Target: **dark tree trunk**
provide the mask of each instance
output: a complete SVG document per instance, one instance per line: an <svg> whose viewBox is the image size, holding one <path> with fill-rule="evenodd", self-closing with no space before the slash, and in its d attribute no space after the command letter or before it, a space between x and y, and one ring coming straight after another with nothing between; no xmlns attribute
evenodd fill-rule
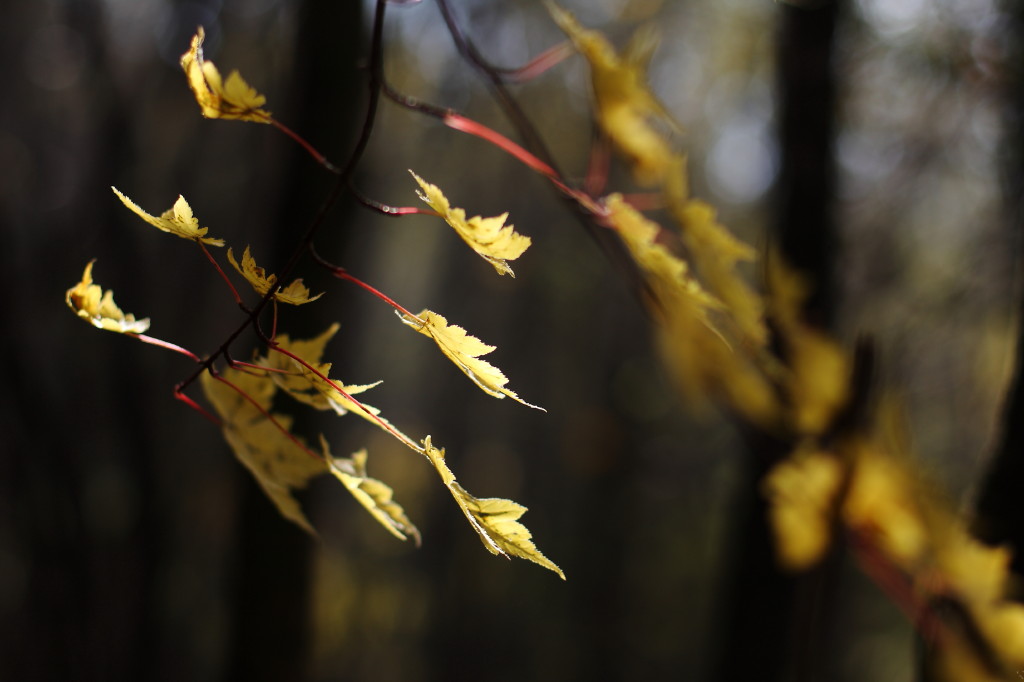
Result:
<svg viewBox="0 0 1024 682"><path fill-rule="evenodd" d="M990 468L978 496L976 529L981 539L994 544L1008 544L1013 550L1012 570L1019 575L1024 574L1024 499L1019 492L1024 476L1024 331L1018 339L1014 377L1007 393L999 437L996 443ZM1007 95L1006 128L1007 132L1004 189L1008 204L1012 233L1010 239L1017 247L1016 265L1019 273L1024 265L1024 132L1024 6L1020 1L1008 1L1004 3L1010 17L1005 44L1008 50L1005 87ZM1024 304L1021 309L1024 320Z"/></svg>
<svg viewBox="0 0 1024 682"><path fill-rule="evenodd" d="M811 322L827 328L833 318L833 270L835 239L833 207L836 170L833 153L835 117L834 39L842 2L830 1L801 4L779 3L780 25L777 53L777 84L780 102L778 129L781 165L776 193L777 209L775 234L782 258L809 277L814 286L804 312ZM777 567L762 486L764 476L778 460L788 454L790 445L755 435L748 440L750 458L736 494L741 506L732 535L734 548L726 563L732 572L725 581L728 603L721 633L722 641L715 679L725 682L735 680L825 680L823 647L828 643L827 627L822 627L822 618L834 587L836 558L831 557L805 577L786 574Z"/></svg>
<svg viewBox="0 0 1024 682"><path fill-rule="evenodd" d="M232 635L227 667L227 678L266 681L307 679L311 637L310 608L313 540L293 524L283 519L246 471L238 467L239 484L243 489L233 583ZM313 1L302 3L295 47L288 124L336 163L343 160L353 135L353 123L359 119L365 75L356 70L361 40L361 3L322 3ZM278 177L282 195L275 221L265 226L270 235L267 262L280 267L298 244L307 224L337 180L296 145L289 150ZM316 243L331 259L340 259L345 245L345 233L325 225ZM321 331L329 323L311 312L304 321L309 330L288 330L297 336ZM299 430L306 414L296 415ZM337 225L338 208L330 223ZM305 258L300 266L310 266Z"/></svg>

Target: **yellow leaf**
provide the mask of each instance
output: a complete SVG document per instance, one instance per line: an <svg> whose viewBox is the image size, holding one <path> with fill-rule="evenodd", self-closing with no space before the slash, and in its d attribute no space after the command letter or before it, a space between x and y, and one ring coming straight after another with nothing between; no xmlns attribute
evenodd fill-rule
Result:
<svg viewBox="0 0 1024 682"><path fill-rule="evenodd" d="M179 196L173 207L157 217L149 214L114 187L110 187L119 198L123 204L148 223L161 230L191 241L196 241L215 246L224 246L224 240L204 237L209 228L198 228L198 221L194 216L191 208L183 196Z"/></svg>
<svg viewBox="0 0 1024 682"><path fill-rule="evenodd" d="M205 35L204 29L200 26L192 39L190 49L181 56L180 64L186 76L204 117L240 120L262 123L271 123L271 113L260 108L265 104L266 98L248 85L237 71L232 71L226 81L222 80L221 74L213 63L204 61L202 46Z"/></svg>
<svg viewBox="0 0 1024 682"><path fill-rule="evenodd" d="M227 252L228 260L232 265L253 287L261 295L266 295L271 288L276 286L277 278L274 274L267 275L262 267L257 266L248 246L243 253L241 265L236 261L230 248ZM310 290L303 285L302 279L297 279L283 289L279 288L274 294L274 300L293 305L300 305L314 301L321 297L323 293L310 298Z"/></svg>
<svg viewBox="0 0 1024 682"><path fill-rule="evenodd" d="M721 301L707 291L691 273L688 264L657 241L661 228L623 200L620 194L612 194L604 199L607 225L615 229L645 276L655 300L655 310L661 321L661 339L665 355L688 398L695 403L704 398L720 399L755 423L767 425L775 421L777 406L774 388L753 360L734 346L713 322L711 314L721 315L725 308Z"/></svg>
<svg viewBox="0 0 1024 682"><path fill-rule="evenodd" d="M296 360L282 353L270 350L266 357L260 359L258 363L273 369L287 370L291 373L270 372L271 379L279 387L297 400L319 410L333 410L340 416L352 410L367 419L367 414L375 416L380 411L365 404L362 409ZM277 346L299 357L328 378L332 363L321 363L320 360L327 343L336 333L340 327L339 323L334 323L320 335L308 340L291 340L287 334L280 334L276 340ZM371 384L347 386L336 381L346 393L351 395L360 393L378 385L379 381Z"/></svg>
<svg viewBox="0 0 1024 682"><path fill-rule="evenodd" d="M747 283L737 268L738 262L754 262L757 254L752 247L738 239L716 220L715 209L703 201L687 198L685 163L680 157L668 172L665 188L665 196L672 214L679 226L696 268L707 286L726 306L749 344L761 348L765 347L768 335L764 317L764 304L762 298Z"/></svg>
<svg viewBox="0 0 1024 682"><path fill-rule="evenodd" d="M802 320L801 311L807 288L798 273L784 265L780 257L772 256L769 260L768 274L771 309L791 373L785 383L789 394L792 426L798 433L806 435L820 435L831 425L836 415L848 400L853 365L844 350L826 334L813 328Z"/></svg>
<svg viewBox="0 0 1024 682"><path fill-rule="evenodd" d="M330 453L326 442L321 435L321 442L323 454L332 474L339 479L356 500L370 512L390 533L403 540L410 534L418 547L421 540L419 531L408 518L400 505L393 501L393 492L391 488L379 480L369 477L366 472L367 451L364 449L354 453L351 459L334 458Z"/></svg>
<svg viewBox="0 0 1024 682"><path fill-rule="evenodd" d="M327 463L314 457L288 437L285 432L290 431L291 419L285 415L273 414L273 421L231 387L205 372L201 376L201 384L205 394L222 419L224 436L237 458L251 473L282 515L310 533L315 532L291 491L305 488L310 479L327 471ZM222 376L254 399L264 410L268 409L276 386L268 377L225 368Z"/></svg>
<svg viewBox="0 0 1024 682"><path fill-rule="evenodd" d="M448 200L437 186L428 183L410 170L410 172L422 189L417 195L439 214L474 251L491 264L500 275L508 274L514 277L514 273L506 261L517 259L531 244L530 238L514 232L514 226L505 224L508 213L489 218L477 216L466 219L464 209L451 207Z"/></svg>
<svg viewBox="0 0 1024 682"><path fill-rule="evenodd" d="M435 468L446 486L487 549L493 554L507 556L512 555L532 561L555 572L565 581L565 576L561 569L538 551L532 540L532 533L517 520L526 512L527 508L511 500L500 498L476 498L466 491L457 481L455 476L446 463L444 449L434 448L429 436L423 440L423 453Z"/></svg>
<svg viewBox="0 0 1024 682"><path fill-rule="evenodd" d="M621 56L601 33L582 27L571 13L548 1L546 5L553 18L589 63L599 125L618 150L631 161L636 179L644 185L660 184L676 158L668 138L651 124L655 119L669 129L678 127L645 83L645 73L655 42L651 32L640 32Z"/></svg>
<svg viewBox="0 0 1024 682"><path fill-rule="evenodd" d="M454 325L449 326L445 317L425 309L415 317L399 314L402 321L422 334L432 338L444 354L483 391L492 396L500 399L506 396L529 407L546 411L519 398L517 394L503 387L509 381L500 370L478 357L494 351L496 346L491 346L470 335L461 327Z"/></svg>
<svg viewBox="0 0 1024 682"><path fill-rule="evenodd" d="M922 509L922 502L915 493L915 487L905 469L891 456L883 455L869 448L860 448L853 465L849 487L842 506L842 516L848 526L870 538L902 567L914 567L930 547L930 535Z"/></svg>
<svg viewBox="0 0 1024 682"><path fill-rule="evenodd" d="M144 333L150 326L149 318L137 320L132 314L126 314L114 303L112 290L103 291L99 285L93 284L92 273L93 260L86 265L81 281L66 292L65 302L78 316L98 328L120 333L137 334Z"/></svg>
<svg viewBox="0 0 1024 682"><path fill-rule="evenodd" d="M273 369L285 370L289 373L271 372L273 382L298 401L320 410L333 410L339 417L351 412L382 429L413 449L417 449L416 443L381 416L378 408L354 400L350 396L361 393L378 385L381 381L363 385L346 385L329 376L332 364L319 362L327 343L338 330L339 325L335 323L314 339L293 341L286 335L279 335L276 341L278 347L295 355L314 368L316 373L293 358L273 350L269 351L267 357L259 359L260 364ZM331 380L324 380L317 372Z"/></svg>
<svg viewBox="0 0 1024 682"><path fill-rule="evenodd" d="M769 516L776 535L776 551L783 566L793 570L803 570L817 563L825 553L830 543L836 497L840 489L843 471L837 457L828 454L815 452L797 454L775 466L765 479L765 493L771 503Z"/></svg>

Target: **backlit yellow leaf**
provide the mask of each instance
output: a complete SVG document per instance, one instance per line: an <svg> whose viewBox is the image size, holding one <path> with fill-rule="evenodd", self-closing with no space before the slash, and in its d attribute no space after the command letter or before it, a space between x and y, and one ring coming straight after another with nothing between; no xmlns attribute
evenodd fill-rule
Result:
<svg viewBox="0 0 1024 682"><path fill-rule="evenodd" d="M870 448L860 448L854 461L849 487L842 506L843 519L848 526L869 538L901 566L914 566L929 548L929 532L922 506L923 502L915 493L915 487L907 472L897 461Z"/></svg>
<svg viewBox="0 0 1024 682"><path fill-rule="evenodd" d="M148 223L161 230L191 241L197 241L214 246L224 246L224 240L205 237L208 228L199 228L198 220L194 216L191 208L183 196L179 196L173 207L157 217L149 214L113 186L112 191L119 197L123 204Z"/></svg>
<svg viewBox="0 0 1024 682"><path fill-rule="evenodd" d="M423 190L418 193L419 197L438 213L474 251L491 264L499 274L508 274L514 277L514 273L506 261L517 259L531 244L530 238L515 232L513 225L505 225L507 213L492 218L472 217L467 220L463 209L451 207L448 200L437 186L428 183L411 171L410 172Z"/></svg>
<svg viewBox="0 0 1024 682"><path fill-rule="evenodd" d="M448 325L446 318L429 310L423 310L416 317L400 314L402 321L419 332L433 339L444 354L483 391L497 398L509 397L531 408L544 410L519 398L517 394L503 387L509 381L500 370L478 357L494 351L495 347L484 343L475 337L468 335L464 328L454 325Z"/></svg>
<svg viewBox="0 0 1024 682"><path fill-rule="evenodd" d="M238 460L249 470L265 493L273 502L281 514L310 533L315 532L291 491L305 488L310 479L327 471L328 467L324 461L313 456L286 435L291 426L291 417L272 413L273 421L234 389L205 372L201 376L201 384L205 394L221 418L224 436ZM268 377L226 368L222 373L223 377L250 396L264 410L268 409L276 386Z"/></svg>
<svg viewBox="0 0 1024 682"><path fill-rule="evenodd" d="M271 113L260 108L265 104L266 98L246 83L237 70L230 73L226 81L223 80L219 71L213 63L204 61L202 46L205 35L204 29L200 26L192 39L190 49L181 56L180 64L204 116L208 118L220 118L265 123L271 123Z"/></svg>
<svg viewBox="0 0 1024 682"><path fill-rule="evenodd" d="M737 268L738 263L756 261L756 253L752 247L738 239L716 220L714 208L703 201L687 198L685 162L680 156L673 164L666 177L665 195L671 214L678 224L695 266L709 290L727 306L733 319L748 343L757 347L765 347L768 335L764 317L764 305L762 297L750 287Z"/></svg>
<svg viewBox="0 0 1024 682"><path fill-rule="evenodd" d="M321 435L322 452L332 474L339 479L360 504L391 533L404 541L408 536L412 536L417 546L422 539L418 530L407 517L402 507L393 500L393 492L391 488L379 480L369 477L366 472L367 453L365 449L355 452L350 459L332 457L326 442Z"/></svg>
<svg viewBox="0 0 1024 682"><path fill-rule="evenodd" d="M260 364L271 368L285 370L289 373L271 372L272 380L292 397L319 410L333 410L339 417L351 412L389 433L408 446L417 449L416 443L381 416L378 408L357 401L351 397L376 386L381 382L362 385L347 385L329 376L332 364L319 362L327 343L338 330L339 325L335 323L314 339L293 341L286 335L279 335L276 340L278 347L295 355L312 367L316 372L283 353L272 350L268 351L267 357L259 359Z"/></svg>
<svg viewBox="0 0 1024 682"><path fill-rule="evenodd" d="M790 371L785 386L789 394L792 426L798 433L806 435L820 435L831 425L835 417L848 400L852 370L852 364L846 352L831 338L803 321L802 308L807 292L807 286L797 272L784 265L780 257L772 256L769 260L767 272L769 282L771 310Z"/></svg>
<svg viewBox="0 0 1024 682"><path fill-rule="evenodd" d="M273 372L269 373L273 382L295 399L319 410L332 410L342 416L351 410L365 417L378 414L379 410L367 405L360 408L299 362L285 354L270 350L265 358L260 358L259 364L274 369L285 370L290 373ZM291 340L287 334L281 334L276 339L276 346L299 357L322 374L327 377L333 364L320 362L326 344L336 333L341 326L334 322L320 335L308 340ZM348 386L336 381L348 395L357 394L379 385L379 381L371 384Z"/></svg>
<svg viewBox="0 0 1024 682"><path fill-rule="evenodd" d="M730 343L726 336L713 322L712 315L722 316L726 310L722 302L707 291L691 273L688 264L658 241L661 228L623 200L620 194L612 194L604 199L606 223L616 230L643 273L655 299L654 309L661 322L660 336L663 352L687 397L696 405L708 398L720 400L755 423L767 425L776 419L777 403L774 387L740 344Z"/></svg>
<svg viewBox="0 0 1024 682"><path fill-rule="evenodd" d="M149 318L137 320L132 314L126 314L114 303L112 290L103 291L99 285L93 284L92 273L93 260L86 265L81 281L66 292L65 302L78 316L98 328L120 333L137 334L144 333L150 326Z"/></svg>
<svg viewBox="0 0 1024 682"><path fill-rule="evenodd" d="M561 569L539 552L532 540L532 533L517 520L526 512L527 508L511 500L499 498L476 498L466 491L457 481L455 476L446 463L444 449L434 448L429 436L423 440L423 453L435 468L446 486L487 549L493 554L507 556L512 555L532 561L555 572L565 581L565 576Z"/></svg>
<svg viewBox="0 0 1024 682"><path fill-rule="evenodd" d="M655 42L651 32L640 32L626 50L620 55L601 33L582 27L571 13L548 1L546 5L555 21L589 63L599 125L618 150L632 163L636 179L643 184L660 184L676 157L668 138L651 123L655 120L671 130L677 126L646 84L645 73Z"/></svg>
<svg viewBox="0 0 1024 682"><path fill-rule="evenodd" d="M817 563L825 553L830 544L837 496L842 480L842 466L836 457L828 454L816 452L812 453L798 453L776 465L765 479L765 493L771 503L769 515L776 537L776 551L783 566L793 570L803 570Z"/></svg>
<svg viewBox="0 0 1024 682"><path fill-rule="evenodd" d="M274 274L267 275L264 268L257 266L248 245L243 253L241 265L236 261L230 248L227 252L228 260L232 265L253 287L261 295L266 295L271 288L276 286L277 278ZM295 280L285 288L279 288L274 294L274 300L293 305L300 305L314 301L321 297L323 293L310 297L310 290L304 286L301 278Z"/></svg>

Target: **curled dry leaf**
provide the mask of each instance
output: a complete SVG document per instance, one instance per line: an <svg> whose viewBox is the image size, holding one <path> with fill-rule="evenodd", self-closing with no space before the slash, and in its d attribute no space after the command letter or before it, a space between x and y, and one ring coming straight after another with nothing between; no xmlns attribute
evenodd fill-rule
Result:
<svg viewBox="0 0 1024 682"><path fill-rule="evenodd" d="M249 246L248 245L243 253L241 265L235 258L230 248L228 248L227 255L229 261L236 270L247 280L258 294L265 296L270 289L276 286L277 278L274 274L267 275L264 268L258 266L251 254ZM310 291L305 285L300 277L284 288L279 288L274 294L275 300L292 305L302 305L316 300L321 297L323 293L310 297Z"/></svg>
<svg viewBox="0 0 1024 682"><path fill-rule="evenodd" d="M191 42L190 49L180 57L180 64L186 76L204 117L230 119L262 123L270 123L272 119L270 112L261 109L267 99L250 86L241 76L237 70L231 72L225 82L214 63L204 61L202 45L206 31L200 26Z"/></svg>
<svg viewBox="0 0 1024 682"><path fill-rule="evenodd" d="M110 187L123 204L146 222L161 230L191 241L195 241L214 246L224 246L224 240L205 237L208 228L199 228L198 219L194 217L192 209L181 194L173 206L158 217L153 216L145 211L115 187Z"/></svg>
<svg viewBox="0 0 1024 682"><path fill-rule="evenodd" d="M467 219L462 208L452 208L448 200L438 187L427 182L410 170L411 174L423 190L418 192L418 196L440 215L474 251L491 264L500 275L508 274L514 277L514 273L506 261L518 259L532 243L530 238L515 232L513 225L504 225L509 213L489 218L477 216Z"/></svg>
<svg viewBox="0 0 1024 682"><path fill-rule="evenodd" d="M482 390L492 396L499 398L509 397L522 404L535 409L546 411L542 408L524 401L515 393L503 387L509 381L498 368L478 358L493 351L496 347L484 343L477 338L470 335L461 327L448 324L445 317L426 309L414 317L399 313L400 320L420 333L433 339L442 352Z"/></svg>
<svg viewBox="0 0 1024 682"><path fill-rule="evenodd" d="M540 552L532 541L532 533L517 520L526 512L527 508L511 500L500 498L477 498L470 494L457 482L456 477L445 462L445 450L433 446L429 436L423 440L423 453L434 467L484 545L492 554L507 556L512 555L532 561L556 573L565 581L564 572Z"/></svg>
<svg viewBox="0 0 1024 682"><path fill-rule="evenodd" d="M66 292L65 302L78 316L98 328L121 333L142 334L150 327L149 318L138 320L131 314L126 314L115 304L111 289L104 292L100 286L93 283L92 274L93 260L86 265L81 281Z"/></svg>
<svg viewBox="0 0 1024 682"><path fill-rule="evenodd" d="M321 435L321 445L324 458L331 472L367 511L392 534L404 541L410 535L418 547L421 542L420 532L408 518L403 508L393 500L393 490L381 481L368 476L366 471L367 451L363 449L353 454L351 458L336 458L331 455L326 441Z"/></svg>

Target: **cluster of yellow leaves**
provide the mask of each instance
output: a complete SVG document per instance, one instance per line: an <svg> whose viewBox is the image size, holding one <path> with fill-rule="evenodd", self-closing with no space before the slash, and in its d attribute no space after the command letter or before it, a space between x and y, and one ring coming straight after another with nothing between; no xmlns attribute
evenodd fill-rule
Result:
<svg viewBox="0 0 1024 682"><path fill-rule="evenodd" d="M351 459L333 458L321 436L322 455L317 456L298 438L290 433L292 419L286 415L269 411L277 386L267 372L226 369L222 372L223 382L206 372L201 375L201 383L205 394L222 420L224 436L238 459L252 474L282 515L309 532L315 532L292 493L306 487L312 478L329 472L339 479L350 493L391 533L402 540L411 535L419 544L419 531L408 519L401 506L394 502L391 488L366 474L366 451L357 452Z"/></svg>
<svg viewBox="0 0 1024 682"><path fill-rule="evenodd" d="M224 246L224 240L206 237L209 228L199 228L199 221L194 216L191 208L183 196L179 196L173 207L157 217L149 214L116 188L112 187L113 192L117 195L124 205L146 222L163 231L193 241L214 246ZM244 250L241 263L237 261L231 249L227 250L227 257L232 266L245 278L257 293L264 295L277 286L277 275L267 274L263 268L257 265L248 246ZM311 297L311 293L300 278L295 280L286 287L276 289L273 295L275 300L292 305L301 305L317 300L323 293Z"/></svg>
<svg viewBox="0 0 1024 682"><path fill-rule="evenodd" d="M277 350L270 350L266 356L258 359L258 364L274 370L270 374L271 380L289 395L300 402L321 411L332 410L340 417L351 412L395 435L401 436L407 444L413 441L399 432L380 416L379 409L356 400L351 397L377 386L380 382L362 385L348 385L328 377L333 364L321 362L326 345L338 331L339 323L333 323L321 334L309 340L293 340L284 333L275 340ZM300 361L280 351L286 351L302 360Z"/></svg>
<svg viewBox="0 0 1024 682"><path fill-rule="evenodd" d="M565 577L561 569L537 551L529 530L518 521L527 509L507 498L476 498L460 486L445 461L444 450L434 447L429 436L418 444L381 417L380 411L351 397L379 384L346 385L328 377L332 365L321 361L326 345L339 329L335 323L315 338L295 341L282 334L269 344L267 355L243 369L206 370L199 377L203 391L220 418L224 437L238 459L251 473L282 515L311 534L313 529L294 494L316 477L330 472L392 535L404 540L411 535L419 545L420 533L393 497L392 488L366 474L367 452L361 449L349 458L335 458L322 435L319 454L291 431L292 417L271 411L274 398L279 391L308 406L342 415L353 412L377 426L429 460L489 552L528 559ZM225 81L215 66L203 58L204 31L201 26L180 62L204 116L276 124L262 107L266 101L234 70ZM515 232L512 225L505 225L507 214L491 218L466 218L464 210L451 207L441 191L413 174L423 191L419 194L469 245L501 274L514 274L506 261L517 259L530 245L530 239ZM534 408L505 387L507 377L478 357L495 350L433 312L424 311L419 318L403 317L403 321L435 340L443 352L484 391L497 398L509 397ZM75 313L95 326L122 333L141 334L150 324L123 313L114 303L112 295L91 282L92 261L86 266L81 282L67 291L66 301ZM148 213L112 186L122 203L146 222L161 230L203 245L223 246L225 241L208 237L183 196L158 217ZM278 278L258 266L247 245L239 264L230 248L226 258L260 295L295 306L317 300L299 278L283 289L278 286ZM159 345L192 354L164 341L145 339Z"/></svg>
<svg viewBox="0 0 1024 682"><path fill-rule="evenodd" d="M224 240L205 237L209 228L199 228L199 221L194 216L191 208L183 196L179 196L172 208L167 210L158 217L149 214L114 187L110 187L122 203L146 222L161 230L191 241L195 241L214 246L224 246Z"/></svg>
<svg viewBox="0 0 1024 682"><path fill-rule="evenodd" d="M620 55L601 33L582 27L573 16L550 1L546 3L554 19L589 63L598 123L605 135L630 164L639 183L660 188L665 205L680 229L679 234L695 269L667 246L666 230L627 205L619 194L604 197L605 223L617 231L643 273L654 296L654 307L659 315L666 356L687 395L693 400L705 396L715 397L746 418L763 426L771 426L781 415L767 344L768 340L763 301L738 271L738 264L755 261L755 250L735 237L717 221L712 207L688 196L685 156L677 151L669 133L678 128L645 83L645 71L655 44L649 32L640 32Z"/></svg>
<svg viewBox="0 0 1024 682"><path fill-rule="evenodd" d="M916 601L925 612L940 600L949 600L959 605L982 640L960 637L962 623L944 621L942 608L930 614L929 629L948 679L962 682L1006 680L1012 671L1024 668L1024 606L1008 598L1011 579L1008 569L1011 554L1006 548L985 546L972 538L961 521L912 474L905 459L891 450L895 446L875 439L858 439L838 445L833 451L801 452L777 465L766 479L766 493L772 502L771 519L777 535L777 551L784 566L799 571L818 563L831 543L834 530L841 527L857 539L855 547L870 554L864 561L881 561L907 578L910 586L904 598Z"/></svg>
<svg viewBox="0 0 1024 682"><path fill-rule="evenodd" d="M713 207L689 196L685 160L666 133L674 125L642 80L652 42L643 34L620 55L601 34L581 27L572 15L546 0L552 16L590 65L598 124L643 184L658 188L693 267L673 249L676 237L632 208L617 193L603 198L603 221L617 232L647 281L668 358L690 395L714 397L748 420L793 441L796 449L764 479L781 564L793 570L804 570L822 559L839 528L858 539L857 547L904 575L912 586L908 599L926 607L931 599L950 599L961 605L980 639L964 636L957 625L940 627L945 669L951 680L997 680L1024 668L1024 607L1007 599L1009 552L977 543L945 504L926 493L909 470L897 442L881 443L863 434L836 439L830 432L851 397L852 359L832 338L803 321L801 311L808 287L776 257L768 264L768 299L758 294L739 273L740 264L754 262L756 253L717 222ZM774 337L770 348L766 312L772 314Z"/></svg>
<svg viewBox="0 0 1024 682"><path fill-rule="evenodd" d="M257 293L265 295L276 286L277 278L274 274L267 275L263 267L258 267L247 245L243 254L241 265L236 260L230 247L227 252L227 258L234 268L247 280ZM300 305L314 301L321 297L323 293L310 297L310 290L304 286L301 278L295 280L285 288L278 288L272 296L275 300L292 305Z"/></svg>
<svg viewBox="0 0 1024 682"><path fill-rule="evenodd" d="M148 330L150 323L149 318L137 320L132 314L126 314L114 303L112 290L104 292L100 286L92 282L92 269L94 261L90 261L85 267L81 281L66 292L65 300L68 306L81 318L98 328L119 333L141 334Z"/></svg>
<svg viewBox="0 0 1024 682"><path fill-rule="evenodd" d="M686 394L695 403L705 396L719 398L756 424L770 424L777 418L778 406L774 388L742 346L728 337L728 329L716 324L713 318L727 316L728 310L721 300L707 291L691 271L688 264L658 241L662 228L628 204L616 193L605 198L606 223L615 229L645 276L654 297L654 307L660 322L661 340L666 358L675 371Z"/></svg>
<svg viewBox="0 0 1024 682"><path fill-rule="evenodd" d="M489 345L470 335L461 326L449 325L445 317L426 309L414 317L404 314L400 315L402 321L422 334L433 339L444 354L484 392L499 399L507 396L522 404L535 409L544 409L524 401L515 393L504 387L508 380L498 368L478 358L495 350L495 346Z"/></svg>
<svg viewBox="0 0 1024 682"><path fill-rule="evenodd" d="M509 213L489 218L477 216L467 219L463 209L451 207L449 201L437 186L425 182L421 177L410 171L422 190L418 192L418 196L442 217L475 252L492 265L500 275L508 274L514 277L514 273L507 261L516 259L524 253L531 243L531 239L514 231L514 225L504 225Z"/></svg>
<svg viewBox="0 0 1024 682"><path fill-rule="evenodd" d="M433 446L428 435L421 444L412 440L383 418L377 408L357 402L352 396L378 384L351 386L325 380L333 365L321 361L328 342L337 333L339 326L335 323L318 336L305 340L293 340L282 334L276 339L276 348L287 351L291 356L272 349L256 363L270 370L258 376L257 396L269 391L263 410L269 409L269 396L278 388L298 401L319 410L332 410L341 415L353 412L381 428L415 451L425 456L435 468L486 547L493 553L524 558L550 569L564 578L562 571L539 552L532 542L529 530L517 521L527 509L511 500L496 498L479 499L469 494L455 480L455 476L444 462L444 451ZM365 453L356 453L349 461L331 458L325 442L322 447L325 466L390 530L400 536L409 531L400 507L391 502L391 488L365 476ZM218 406L218 411L225 420L225 434L240 459L251 456L252 448L238 447L239 437L229 434L230 426L224 410ZM233 390L227 397L233 400L228 413L252 417L253 410L239 403ZM216 407L217 403L208 386L225 391L206 377L204 387ZM290 502L277 504L282 513L291 518L294 511ZM262 422L272 422L255 409ZM373 501L372 507L363 500L367 495ZM260 443L267 442L268 436L261 433ZM308 452L296 449L309 461ZM257 381L246 374L247 382ZM278 423L288 423L276 415Z"/></svg>
<svg viewBox="0 0 1024 682"><path fill-rule="evenodd" d="M205 38L205 30L200 26L191 42L190 49L181 56L180 64L186 76L204 117L230 119L263 123L270 123L272 119L271 114L261 108L267 99L246 83L237 70L231 72L225 82L215 64L204 61L202 45Z"/></svg>

